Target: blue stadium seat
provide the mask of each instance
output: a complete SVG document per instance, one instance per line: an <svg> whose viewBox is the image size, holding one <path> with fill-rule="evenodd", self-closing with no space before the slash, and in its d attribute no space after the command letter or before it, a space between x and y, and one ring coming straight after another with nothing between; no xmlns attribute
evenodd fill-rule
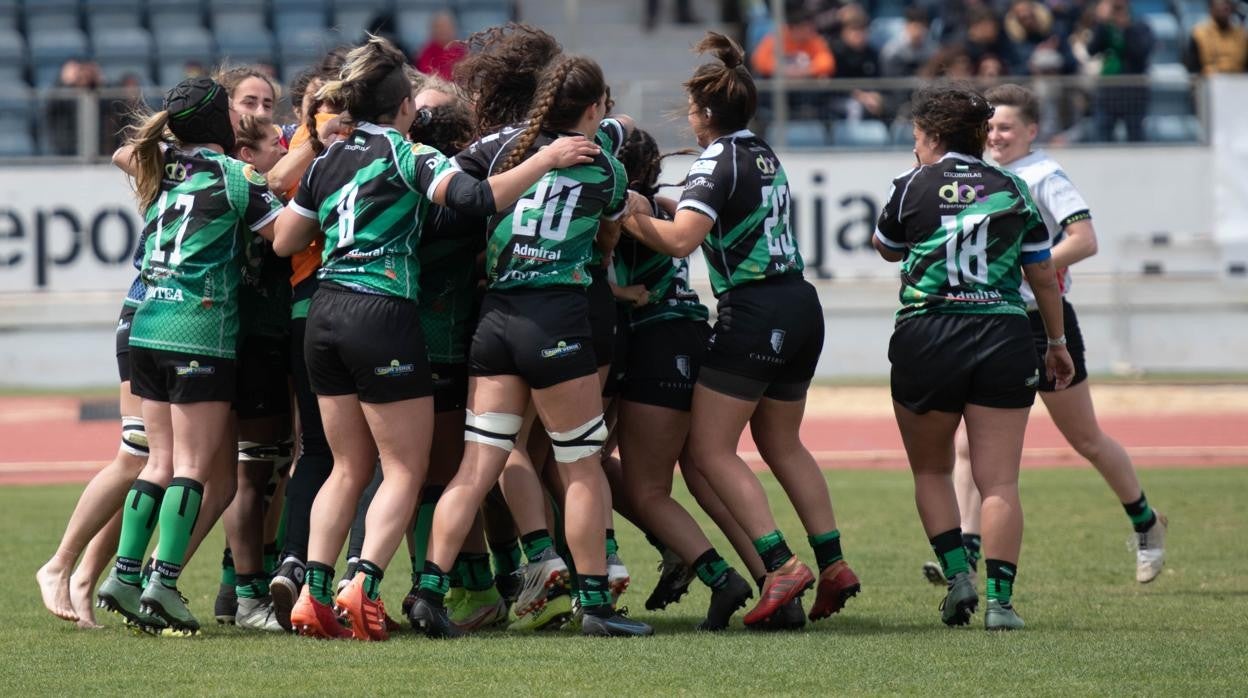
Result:
<svg viewBox="0 0 1248 698"><path fill-rule="evenodd" d="M148 0L148 11L149 27L155 35L191 26L203 26L203 4L198 0Z"/></svg>
<svg viewBox="0 0 1248 698"><path fill-rule="evenodd" d="M394 9L399 12L416 9L430 11L435 11L445 9L452 4L444 0L393 0Z"/></svg>
<svg viewBox="0 0 1248 698"><path fill-rule="evenodd" d="M142 85L153 85L151 66L150 61L125 59L98 60L106 85L117 85L125 78L132 75L137 77Z"/></svg>
<svg viewBox="0 0 1248 698"><path fill-rule="evenodd" d="M913 133L913 124L907 121L900 121L894 123L889 129L891 143L898 146L913 147L915 141Z"/></svg>
<svg viewBox="0 0 1248 698"><path fill-rule="evenodd" d="M877 17L871 21L868 30L870 44L877 49L882 49L890 40L902 33L905 23L904 17Z"/></svg>
<svg viewBox="0 0 1248 698"><path fill-rule="evenodd" d="M183 27L153 34L156 44L156 53L160 63L181 62L188 60L196 60L206 64L211 63L216 55L212 39L206 30L199 27Z"/></svg>
<svg viewBox="0 0 1248 698"><path fill-rule="evenodd" d="M128 28L141 26L143 17L143 5L141 0L88 0L84 13L88 29L93 36L102 31L117 28Z"/></svg>
<svg viewBox="0 0 1248 698"><path fill-rule="evenodd" d="M358 2L346 2L339 0L334 10L331 20L331 27L343 42L354 42L363 36L364 32L369 29L368 24L380 14L387 6L386 0L362 0Z"/></svg>
<svg viewBox="0 0 1248 698"><path fill-rule="evenodd" d="M778 148L807 148L826 147L829 143L827 130L822 122L814 120L796 120L789 122L785 130L787 143L780 143L778 129L775 125L768 128L767 133L767 141Z"/></svg>
<svg viewBox="0 0 1248 698"><path fill-rule="evenodd" d="M20 16L20 4L18 0L0 0L0 31L7 30L19 30Z"/></svg>
<svg viewBox="0 0 1248 698"><path fill-rule="evenodd" d="M1131 0L1130 4L1134 15L1138 17L1145 15L1167 13L1171 11L1171 5L1169 0Z"/></svg>
<svg viewBox="0 0 1248 698"><path fill-rule="evenodd" d="M28 121L33 116L35 109L32 92L29 87L13 85L0 85L0 117L11 119L23 119Z"/></svg>
<svg viewBox="0 0 1248 698"><path fill-rule="evenodd" d="M79 0L27 0L24 7L27 33L32 33L63 29L76 29L80 27Z"/></svg>
<svg viewBox="0 0 1248 698"><path fill-rule="evenodd" d="M288 79L299 72L303 68L317 63L326 52L337 44L337 36L322 29L305 29L297 33L288 34L277 43L284 75Z"/></svg>
<svg viewBox="0 0 1248 698"><path fill-rule="evenodd" d="M458 13L458 21L461 35L467 35L479 31L488 27L502 25L511 19L511 12L504 6L471 6L460 9Z"/></svg>
<svg viewBox="0 0 1248 698"><path fill-rule="evenodd" d="M1152 59L1155 63L1164 63L1179 62L1181 53L1180 28L1177 18L1173 14L1167 13L1145 14L1142 19L1151 27L1155 40L1155 46Z"/></svg>
<svg viewBox="0 0 1248 698"><path fill-rule="evenodd" d="M152 38L148 31L140 27L116 28L93 36L93 42L96 59L111 59L115 58L138 59L146 60L151 57L153 45Z"/></svg>
<svg viewBox="0 0 1248 698"><path fill-rule="evenodd" d="M1199 142L1202 137L1202 126L1199 119L1192 115L1162 115L1158 116L1147 116L1144 120L1145 137L1150 141L1167 143L1182 142Z"/></svg>
<svg viewBox="0 0 1248 698"><path fill-rule="evenodd" d="M422 9L402 9L397 12L396 21L398 35L409 51L418 52L428 40L430 20L439 11L436 9L424 8Z"/></svg>
<svg viewBox="0 0 1248 698"><path fill-rule="evenodd" d="M29 49L31 65L34 73L36 86L47 86L55 83L62 64L67 60L73 58L84 58L90 55L86 36L79 29L62 29L36 33L29 35Z"/></svg>
<svg viewBox="0 0 1248 698"><path fill-rule="evenodd" d="M35 155L36 151L35 144L29 130L6 130L0 131L0 157L29 157Z"/></svg>
<svg viewBox="0 0 1248 698"><path fill-rule="evenodd" d="M0 27L0 85L24 82L24 76L26 64L26 43L24 38L14 29Z"/></svg>
<svg viewBox="0 0 1248 698"><path fill-rule="evenodd" d="M328 13L322 8L314 8L310 9L274 9L273 26L279 44L284 43L291 37L313 31L324 34L328 22Z"/></svg>
<svg viewBox="0 0 1248 698"><path fill-rule="evenodd" d="M888 145L890 141L888 127L881 122L872 120L847 120L834 122L832 126L832 143L837 146L844 147L882 147Z"/></svg>

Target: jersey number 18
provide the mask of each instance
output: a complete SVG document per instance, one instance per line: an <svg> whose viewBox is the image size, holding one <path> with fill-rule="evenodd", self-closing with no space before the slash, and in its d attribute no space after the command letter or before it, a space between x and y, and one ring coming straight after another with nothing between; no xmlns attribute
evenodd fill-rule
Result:
<svg viewBox="0 0 1248 698"><path fill-rule="evenodd" d="M946 272L950 286L959 286L971 283L987 284L987 238L989 219L985 214L972 214L964 217L952 216L941 216L942 226L948 235L946 243Z"/></svg>

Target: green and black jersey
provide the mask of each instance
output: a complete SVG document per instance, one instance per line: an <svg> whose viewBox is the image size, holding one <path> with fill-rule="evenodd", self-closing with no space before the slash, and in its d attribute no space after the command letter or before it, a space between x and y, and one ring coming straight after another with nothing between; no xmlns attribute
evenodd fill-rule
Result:
<svg viewBox="0 0 1248 698"><path fill-rule="evenodd" d="M333 144L308 167L290 206L297 213L319 222L326 239L318 278L361 291L418 300L420 267L416 252L431 196L443 179L455 172L446 158L435 149L406 141L394 128L360 122L350 136Z"/></svg>
<svg viewBox="0 0 1248 698"><path fill-rule="evenodd" d="M605 152L610 153L613 157L618 158L628 134L623 124L615 118L606 118L601 121L599 127L594 136L594 142ZM592 248L590 260L587 264L591 267L602 267L604 262L604 254L596 243Z"/></svg>
<svg viewBox="0 0 1248 698"><path fill-rule="evenodd" d="M290 284L291 266L289 258L282 258L274 253L271 243L258 235L249 231L244 231L241 282L239 290L240 312L240 336L284 337L289 334L291 314L292 289Z"/></svg>
<svg viewBox="0 0 1248 698"><path fill-rule="evenodd" d="M478 279L477 257L485 247L486 219L463 214L443 206L430 207L426 218L418 252L421 268L420 286L421 304L420 320L428 351L429 360L433 363L462 363L466 361L476 305L476 290Z"/></svg>
<svg viewBox="0 0 1248 698"><path fill-rule="evenodd" d="M650 303L644 306L630 308L630 323L632 328L667 320L682 319L704 321L710 316L707 308L700 303L697 293L689 285L689 258L675 258L652 250L625 232L621 237L612 260L618 286L643 285L650 293ZM653 216L670 221L671 216L651 199Z"/></svg>
<svg viewBox="0 0 1248 698"><path fill-rule="evenodd" d="M515 203L491 217L488 224L489 236L486 251L486 269L490 290L560 286L588 286L591 280L586 271L586 264L590 259L600 218L617 219L625 212L627 178L619 161L604 150L592 163L549 171ZM514 142L523 131L518 128L509 127L477 141L455 158L456 166L473 176L482 177L492 174L508 155ZM531 152L552 142L562 134L542 132L534 142Z"/></svg>
<svg viewBox="0 0 1248 698"><path fill-rule="evenodd" d="M897 314L897 321L927 313L1002 314L1025 314L1025 305L1019 292L1022 265L1048 259L1051 241L1026 185L1018 176L965 155L950 152L934 165L918 167L895 180L877 225L876 238L888 248L907 251L901 266L901 308Z"/></svg>
<svg viewBox="0 0 1248 698"><path fill-rule="evenodd" d="M773 150L761 139L747 129L718 138L710 144L690 168L678 208L696 211L711 218L713 225L703 244L713 291L716 296L740 285L788 274L801 275L804 265L792 227L790 192L786 173Z"/></svg>
<svg viewBox="0 0 1248 698"><path fill-rule="evenodd" d="M166 146L163 150L164 173L158 198L145 212L145 242L142 273L146 294L135 315L130 337L131 345L159 350L227 358L235 357L239 325L238 288L240 275L241 227L256 231L271 223L281 211L281 203L269 192L265 178L243 163L203 147L189 152Z"/></svg>

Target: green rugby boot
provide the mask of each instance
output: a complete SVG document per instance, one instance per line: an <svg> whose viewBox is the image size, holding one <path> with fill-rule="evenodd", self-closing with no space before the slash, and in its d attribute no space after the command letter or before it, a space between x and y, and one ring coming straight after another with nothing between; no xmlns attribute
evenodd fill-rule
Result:
<svg viewBox="0 0 1248 698"><path fill-rule="evenodd" d="M193 634L200 629L199 623L186 606L186 598L174 587L169 587L164 584L158 572L153 572L147 586L140 598L141 607L147 612L160 618L174 631Z"/></svg>
<svg viewBox="0 0 1248 698"><path fill-rule="evenodd" d="M167 625L162 619L143 610L141 602L142 589L140 585L127 583L119 578L114 568L97 590L97 607L116 613L122 616L127 624L131 625L142 631L157 634Z"/></svg>
<svg viewBox="0 0 1248 698"><path fill-rule="evenodd" d="M466 590L454 606L448 605L450 621L461 631L466 633L500 624L506 621L508 616L508 606L495 587L491 586L484 590L478 591Z"/></svg>

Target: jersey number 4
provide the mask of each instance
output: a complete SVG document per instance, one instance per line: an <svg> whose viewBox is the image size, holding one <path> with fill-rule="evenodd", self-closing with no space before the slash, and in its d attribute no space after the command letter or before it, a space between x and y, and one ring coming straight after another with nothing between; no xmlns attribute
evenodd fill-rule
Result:
<svg viewBox="0 0 1248 698"><path fill-rule="evenodd" d="M544 176L536 185L533 194L516 202L513 214L513 235L531 237L535 236L554 241L562 241L566 239L581 192L582 182L566 177L558 176L552 179ZM560 210L559 204L567 195ZM540 218L535 213L540 209L541 213Z"/></svg>
<svg viewBox="0 0 1248 698"><path fill-rule="evenodd" d="M193 196L188 194L180 194L176 197L173 208L181 211L176 229L170 237L166 237L167 228L165 215L169 208L169 192L161 192L158 202L158 228L156 238L156 250L162 257L153 257L166 266L177 266L182 260L182 243L188 227L191 211L195 201Z"/></svg>
<svg viewBox="0 0 1248 698"><path fill-rule="evenodd" d="M973 283L986 284L988 280L987 239L989 219L985 214L972 214L964 217L946 216L941 217L942 226L948 235L946 243L946 272L950 286L958 286Z"/></svg>

